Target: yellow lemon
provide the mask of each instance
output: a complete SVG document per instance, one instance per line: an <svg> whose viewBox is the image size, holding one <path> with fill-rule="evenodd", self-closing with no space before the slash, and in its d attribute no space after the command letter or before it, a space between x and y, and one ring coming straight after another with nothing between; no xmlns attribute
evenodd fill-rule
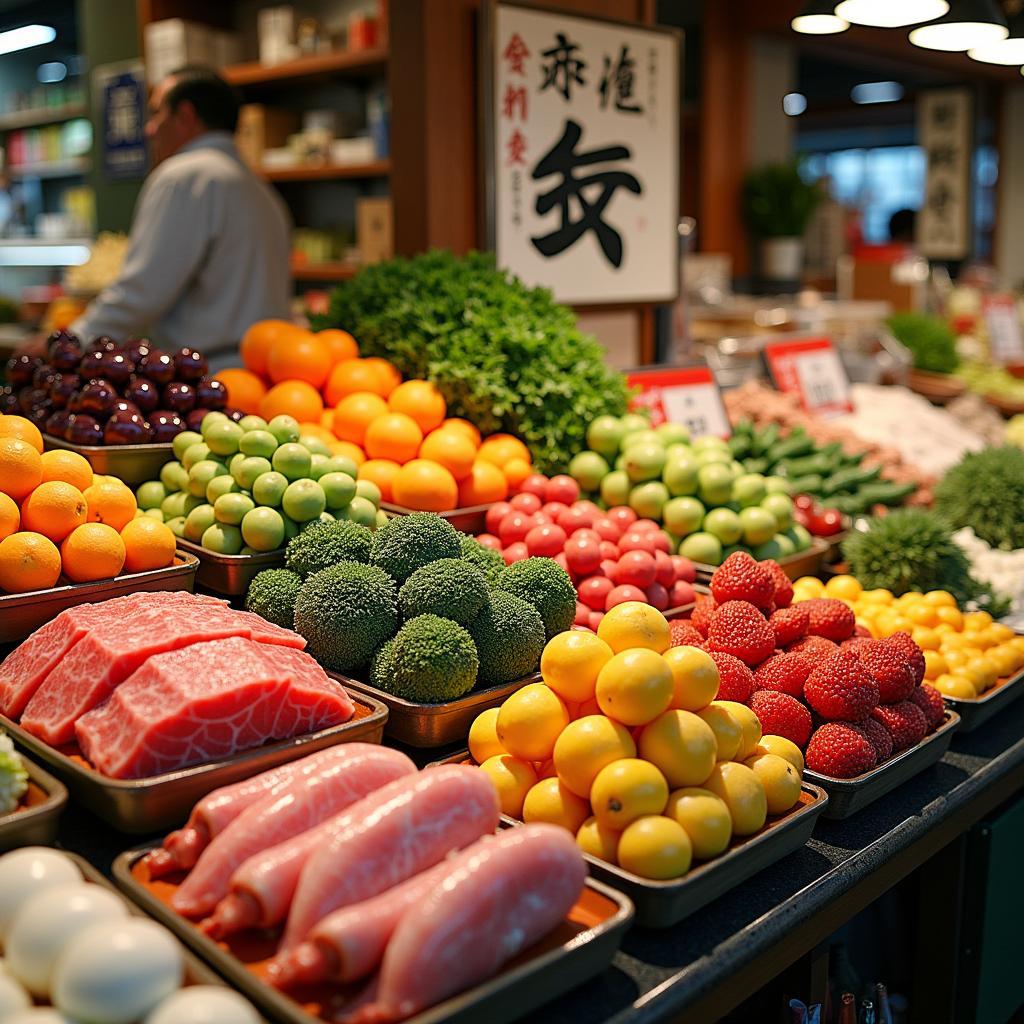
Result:
<svg viewBox="0 0 1024 1024"><path fill-rule="evenodd" d="M911 606L907 611L908 618L917 626L926 627L932 627L938 624L939 620L938 615L938 609L934 606L921 602Z"/></svg>
<svg viewBox="0 0 1024 1024"><path fill-rule="evenodd" d="M691 842L684 828L673 819L658 815L644 816L630 824L622 833L618 847L618 861L620 867L641 877L656 880L667 880L681 877L689 870L693 854Z"/></svg>
<svg viewBox="0 0 1024 1024"><path fill-rule="evenodd" d="M507 752L502 746L497 735L496 728L499 712L499 708L490 708L478 715L470 728L468 739L468 745L470 753L476 763L481 764L492 756L497 756Z"/></svg>
<svg viewBox="0 0 1024 1024"><path fill-rule="evenodd" d="M943 650L961 650L972 644L972 638L970 634L966 633L946 633L941 641Z"/></svg>
<svg viewBox="0 0 1024 1024"><path fill-rule="evenodd" d="M936 689L945 696L961 699L975 699L978 695L975 687L970 680L958 675L944 674L932 682Z"/></svg>
<svg viewBox="0 0 1024 1024"><path fill-rule="evenodd" d="M715 705L726 709L741 726L741 741L732 759L738 761L744 761L752 754L761 737L762 731L760 722L756 715L750 707L741 703L732 701L714 701Z"/></svg>
<svg viewBox="0 0 1024 1024"><path fill-rule="evenodd" d="M605 827L592 815L582 825L578 831L576 837L577 844L583 852L612 864L617 864L617 854L620 837L620 832Z"/></svg>
<svg viewBox="0 0 1024 1024"><path fill-rule="evenodd" d="M787 759L770 753L750 757L744 761L745 766L751 769L764 788L768 814L775 815L783 814L792 808L799 800L801 789L801 775Z"/></svg>
<svg viewBox="0 0 1024 1024"><path fill-rule="evenodd" d="M479 768L488 774L496 788L502 813L515 818L521 818L524 801L529 791L537 782L536 772L531 763L507 754L490 757Z"/></svg>
<svg viewBox="0 0 1024 1024"><path fill-rule="evenodd" d="M697 786L707 778L714 766L717 758L717 741L711 727L694 713L670 708L643 728L638 741L639 756L653 764L662 772L671 787Z"/></svg>
<svg viewBox="0 0 1024 1024"><path fill-rule="evenodd" d="M992 617L988 612L982 611L974 611L963 616L963 627L966 632L975 632L986 628L991 625L993 621Z"/></svg>
<svg viewBox="0 0 1024 1024"><path fill-rule="evenodd" d="M689 711L698 711L712 702L717 695L720 679L718 668L711 656L700 648L689 646L671 647L663 656L672 674L673 680L673 696L669 707Z"/></svg>
<svg viewBox="0 0 1024 1024"><path fill-rule="evenodd" d="M570 791L555 777L541 779L530 789L525 798L522 811L523 820L527 822L546 822L563 827L575 835L590 814L590 807L588 802Z"/></svg>
<svg viewBox="0 0 1024 1024"><path fill-rule="evenodd" d="M618 605L605 614L598 627L597 636L602 640L616 653L635 648L645 648L660 654L670 647L670 638L668 622L660 612L646 603L632 601Z"/></svg>
<svg viewBox="0 0 1024 1024"><path fill-rule="evenodd" d="M946 648L944 647L941 654L945 661L947 668L947 672L963 666L969 661L969 657L961 648Z"/></svg>
<svg viewBox="0 0 1024 1024"><path fill-rule="evenodd" d="M1024 655L1024 636L1015 636L1013 640L1008 642L1011 644Z"/></svg>
<svg viewBox="0 0 1024 1024"><path fill-rule="evenodd" d="M750 835L763 828L767 815L767 800L763 784L751 768L735 762L720 761L703 786L722 799L729 809L732 820L734 834L741 836Z"/></svg>
<svg viewBox="0 0 1024 1024"><path fill-rule="evenodd" d="M602 715L582 717L566 727L556 741L553 756L554 767L560 780L579 797L588 798L595 778L601 769L619 759L636 757L636 747L630 732L622 725Z"/></svg>
<svg viewBox="0 0 1024 1024"><path fill-rule="evenodd" d="M551 757L556 740L570 720L565 704L549 687L542 683L529 684L510 696L501 706L496 722L496 735L503 749L514 756L529 761L544 761Z"/></svg>
<svg viewBox="0 0 1024 1024"><path fill-rule="evenodd" d="M947 621L940 621L938 625L934 628L936 633L943 637L947 634L956 633L960 627L955 627Z"/></svg>
<svg viewBox="0 0 1024 1024"><path fill-rule="evenodd" d="M569 630L556 635L546 645L541 656L540 669L545 683L564 700L579 703L588 701L594 697L597 677L602 667L610 660L614 653L605 641L596 635L585 630Z"/></svg>
<svg viewBox="0 0 1024 1024"><path fill-rule="evenodd" d="M1018 670L1024 662L1024 652L1018 646L1011 642L1000 644L996 649L996 653L1005 660L1006 667L1002 673L1004 675L1008 675Z"/></svg>
<svg viewBox="0 0 1024 1024"><path fill-rule="evenodd" d="M854 601L860 596L863 590L862 585L854 576L846 574L839 574L828 580L824 586L824 596L849 601Z"/></svg>
<svg viewBox="0 0 1024 1024"><path fill-rule="evenodd" d="M596 685L596 698L604 714L629 726L643 725L651 721L669 707L674 693L674 679L668 664L660 653L641 647L622 651L613 656L600 671Z"/></svg>
<svg viewBox="0 0 1024 1024"><path fill-rule="evenodd" d="M666 806L669 793L668 785L664 776L658 768L646 761L636 758L626 758L607 765L596 775L590 794L590 801L594 814L603 825L620 831L637 819L646 815L660 815Z"/></svg>
<svg viewBox="0 0 1024 1024"><path fill-rule="evenodd" d="M691 841L694 858L705 860L718 856L728 848L732 834L732 819L728 807L720 797L706 789L697 787L689 787L676 790L670 794L665 814L678 822L686 831Z"/></svg>
<svg viewBox="0 0 1024 1024"><path fill-rule="evenodd" d="M794 592L798 587L801 591L805 590L813 597L821 597L825 596L825 586L820 580L815 577L809 576L799 577L793 584Z"/></svg>
<svg viewBox="0 0 1024 1024"><path fill-rule="evenodd" d="M949 671L949 665L944 655L937 650L930 649L924 650L925 668L925 673L924 678L927 680L932 680Z"/></svg>
<svg viewBox="0 0 1024 1024"><path fill-rule="evenodd" d="M941 636L933 629L928 627L918 626L912 630L911 636L914 641L923 651L930 650L934 651L939 649L941 642Z"/></svg>
<svg viewBox="0 0 1024 1024"><path fill-rule="evenodd" d="M732 714L728 708L716 702L696 714L711 727L715 735L717 746L717 758L719 762L732 760L740 748L743 741L743 732L742 723Z"/></svg>
<svg viewBox="0 0 1024 1024"><path fill-rule="evenodd" d="M861 600L867 602L884 605L892 604L893 596L891 592L883 588L874 588L876 589L866 590L861 593Z"/></svg>
<svg viewBox="0 0 1024 1024"><path fill-rule="evenodd" d="M923 600L928 604L934 607L947 607L956 608L956 602L953 596L945 590L933 590L926 592L923 596Z"/></svg>
<svg viewBox="0 0 1024 1024"><path fill-rule="evenodd" d="M976 687L980 693L994 686L999 676L998 668L993 664L987 654L980 657L972 658L965 667L955 671L973 673Z"/></svg>
<svg viewBox="0 0 1024 1024"><path fill-rule="evenodd" d="M802 751L794 742L785 737L770 734L763 735L754 752L755 754L768 753L774 754L784 758L794 765L798 772L802 774L804 770L804 759Z"/></svg>
<svg viewBox="0 0 1024 1024"><path fill-rule="evenodd" d="M939 624L946 624L952 627L954 630L959 631L963 628L963 613L955 606L940 605L936 607L936 614Z"/></svg>

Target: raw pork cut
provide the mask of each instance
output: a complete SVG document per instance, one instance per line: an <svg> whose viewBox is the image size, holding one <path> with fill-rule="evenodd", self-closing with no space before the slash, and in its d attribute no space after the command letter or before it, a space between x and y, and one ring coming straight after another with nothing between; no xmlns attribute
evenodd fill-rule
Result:
<svg viewBox="0 0 1024 1024"><path fill-rule="evenodd" d="M98 770L114 778L142 778L233 755L271 740L300 735L342 723L352 716L355 707L341 686L330 681L314 660L300 651L267 645L248 639L233 637L154 655L117 688L112 697L80 718L74 729L84 754Z"/></svg>

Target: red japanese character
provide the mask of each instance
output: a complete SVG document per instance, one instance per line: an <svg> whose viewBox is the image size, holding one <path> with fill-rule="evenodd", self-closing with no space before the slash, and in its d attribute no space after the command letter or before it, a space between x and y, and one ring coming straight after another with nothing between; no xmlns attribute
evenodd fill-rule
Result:
<svg viewBox="0 0 1024 1024"><path fill-rule="evenodd" d="M513 118L516 114L516 108L518 107L518 116L520 120L527 120L528 97L526 87L507 84L503 100L503 118Z"/></svg>
<svg viewBox="0 0 1024 1024"><path fill-rule="evenodd" d="M524 165L527 146L527 141L517 127L512 133L507 143L508 153L507 166Z"/></svg>
<svg viewBox="0 0 1024 1024"><path fill-rule="evenodd" d="M509 72L522 75L526 74L523 62L526 57L530 56L530 52L519 34L514 33L503 53L503 58L507 61Z"/></svg>

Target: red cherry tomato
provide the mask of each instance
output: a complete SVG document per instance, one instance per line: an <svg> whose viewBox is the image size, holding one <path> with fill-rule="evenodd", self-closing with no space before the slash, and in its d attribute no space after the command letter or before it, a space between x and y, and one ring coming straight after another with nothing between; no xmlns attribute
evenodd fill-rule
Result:
<svg viewBox="0 0 1024 1024"><path fill-rule="evenodd" d="M660 525L652 519L641 518L636 520L632 525L631 530L633 532L645 533L657 531L661 529Z"/></svg>
<svg viewBox="0 0 1024 1024"><path fill-rule="evenodd" d="M684 556L678 555L671 556L675 571L677 580L692 583L696 580L696 569L694 563L689 559Z"/></svg>
<svg viewBox="0 0 1024 1024"><path fill-rule="evenodd" d="M498 528L498 535L505 547L513 543L522 541L531 528L536 525L530 515L520 511L512 511L503 518Z"/></svg>
<svg viewBox="0 0 1024 1024"><path fill-rule="evenodd" d="M475 539L483 546L501 552L503 546L500 539L492 534L486 533L478 535Z"/></svg>
<svg viewBox="0 0 1024 1024"><path fill-rule="evenodd" d="M503 557L507 565L509 565L529 557L529 553L525 543L518 541L507 546L503 552Z"/></svg>
<svg viewBox="0 0 1024 1024"><path fill-rule="evenodd" d="M579 599L591 609L604 611L607 596L615 586L607 577L594 575L584 580L580 584L578 590Z"/></svg>
<svg viewBox="0 0 1024 1024"><path fill-rule="evenodd" d="M679 607L692 604L695 600L695 592L693 586L689 582L682 580L678 580L669 591L670 607Z"/></svg>
<svg viewBox="0 0 1024 1024"><path fill-rule="evenodd" d="M571 578L573 575L569 567L564 551L560 551L552 558Z"/></svg>
<svg viewBox="0 0 1024 1024"><path fill-rule="evenodd" d="M606 516L602 516L595 519L591 527L600 535L602 539L615 542L621 537L623 530L612 520Z"/></svg>
<svg viewBox="0 0 1024 1024"><path fill-rule="evenodd" d="M593 522L594 517L588 514L586 510L579 509L578 506L570 506L558 516L557 521L570 535L578 529L591 527Z"/></svg>
<svg viewBox="0 0 1024 1024"><path fill-rule="evenodd" d="M637 515L629 506L615 506L607 511L606 515L610 519L624 531L628 530L637 519Z"/></svg>
<svg viewBox="0 0 1024 1024"><path fill-rule="evenodd" d="M641 550L631 550L622 555L619 561L617 580L618 584L632 585L641 589L646 589L655 582L656 574L656 562L654 557L651 553Z"/></svg>
<svg viewBox="0 0 1024 1024"><path fill-rule="evenodd" d="M554 501L556 502L547 502L541 507L541 512L550 517L552 522L557 522L558 518L568 507L565 503Z"/></svg>
<svg viewBox="0 0 1024 1024"><path fill-rule="evenodd" d="M654 533L637 532L630 530L619 539L618 546L621 552L636 550L646 551L652 554L655 550L654 537Z"/></svg>
<svg viewBox="0 0 1024 1024"><path fill-rule="evenodd" d="M567 538L564 529L554 524L546 524L533 527L525 536L525 543L531 556L553 557L562 552Z"/></svg>
<svg viewBox="0 0 1024 1024"><path fill-rule="evenodd" d="M592 519L600 516L604 514L602 510L592 501L588 499L582 499L574 502L573 507L581 510L588 514Z"/></svg>
<svg viewBox="0 0 1024 1024"><path fill-rule="evenodd" d="M655 551L654 556L655 567L656 573L655 578L655 582L666 588L671 588L677 578L676 571L671 556L659 549Z"/></svg>
<svg viewBox="0 0 1024 1024"><path fill-rule="evenodd" d="M509 512L513 511L511 505L506 501L500 501L491 506L488 510L485 516L485 523L487 531L491 534L497 534L500 523Z"/></svg>
<svg viewBox="0 0 1024 1024"><path fill-rule="evenodd" d="M590 575L600 569L601 559L601 543L585 536L574 536L565 542L564 550L570 570L576 575L581 577Z"/></svg>
<svg viewBox="0 0 1024 1024"><path fill-rule="evenodd" d="M605 607L606 611L610 611L614 607L627 602L636 601L642 603L647 603L647 598L645 592L635 586L629 585L621 585L616 587L607 595Z"/></svg>
<svg viewBox="0 0 1024 1024"><path fill-rule="evenodd" d="M602 559L610 559L617 562L622 553L618 545L610 541L601 541L600 545L601 555Z"/></svg>
<svg viewBox="0 0 1024 1024"><path fill-rule="evenodd" d="M794 497L793 502L795 509L806 511L813 509L815 503L812 496L805 494L800 494Z"/></svg>
<svg viewBox="0 0 1024 1024"><path fill-rule="evenodd" d="M587 605L581 602L577 601L576 606L576 611L574 619L574 625L580 625L585 626L588 624L591 608Z"/></svg>
<svg viewBox="0 0 1024 1024"><path fill-rule="evenodd" d="M536 494L529 492L520 492L511 498L509 503L513 509L529 514L540 511L542 504L541 498Z"/></svg>
<svg viewBox="0 0 1024 1024"><path fill-rule="evenodd" d="M655 582L648 586L645 590L645 592L648 603L658 610L663 611L669 607L669 593L667 589L659 583Z"/></svg>
<svg viewBox="0 0 1024 1024"><path fill-rule="evenodd" d="M596 632L604 616L604 613L600 611L592 611L589 618L589 627L592 631Z"/></svg>
<svg viewBox="0 0 1024 1024"><path fill-rule="evenodd" d="M672 550L671 541L667 534L663 530L659 529L649 533L654 549L663 551L666 554L671 554Z"/></svg>
<svg viewBox="0 0 1024 1024"><path fill-rule="evenodd" d="M531 474L525 478L519 486L518 493L528 493L533 494L544 501L548 480L543 474Z"/></svg>
<svg viewBox="0 0 1024 1024"><path fill-rule="evenodd" d="M818 536L832 536L842 530L842 517L839 511L833 508L826 508L819 514L811 518L814 525L808 528Z"/></svg>
<svg viewBox="0 0 1024 1024"><path fill-rule="evenodd" d="M618 559L613 560L603 558L600 566L600 570L603 575L614 582L618 567Z"/></svg>
<svg viewBox="0 0 1024 1024"><path fill-rule="evenodd" d="M576 480L564 473L550 478L546 484L544 496L547 501L559 501L570 505L578 499L580 494L580 487Z"/></svg>

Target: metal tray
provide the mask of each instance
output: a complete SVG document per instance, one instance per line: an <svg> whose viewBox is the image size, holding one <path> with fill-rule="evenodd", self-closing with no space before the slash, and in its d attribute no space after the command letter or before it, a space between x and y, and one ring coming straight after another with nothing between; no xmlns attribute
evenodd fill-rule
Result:
<svg viewBox="0 0 1024 1024"><path fill-rule="evenodd" d="M406 1024L502 1024L523 1018L539 1006L599 973L609 965L633 916L633 906L626 896L589 878L584 891L566 921L548 937L525 952L492 979L407 1019ZM344 991L340 986L320 985L304 993L302 1005L262 981L266 963L276 949L280 930L244 933L230 943L215 943L168 905L176 884L169 880L149 881L140 859L158 844L151 843L118 856L113 865L114 880L138 904L173 931L269 1017L285 1024L319 1024L324 1018L317 1013L325 1003Z"/></svg>
<svg viewBox="0 0 1024 1024"><path fill-rule="evenodd" d="M197 559L196 584L221 594L232 596L244 595L254 576L262 570L284 567L285 549L251 555L227 555L211 551L182 538L177 538L177 547Z"/></svg>
<svg viewBox="0 0 1024 1024"><path fill-rule="evenodd" d="M356 741L375 743L381 742L387 710L380 702L359 693L351 693L356 708L354 716L348 722L304 736L275 742L216 761L138 780L114 779L100 773L87 763L76 745L59 748L52 747L0 714L0 723L17 745L45 763L66 785L74 798L117 830L133 834L149 834L170 828L183 822L199 799L214 789L241 780L335 744Z"/></svg>
<svg viewBox="0 0 1024 1024"><path fill-rule="evenodd" d="M481 505L454 509L437 513L442 518L448 521L456 529L468 534L473 535L485 532L485 520L487 511L491 508L491 503ZM411 514L417 510L387 502L382 502L380 509L393 516Z"/></svg>
<svg viewBox="0 0 1024 1024"><path fill-rule="evenodd" d="M829 555L830 545L825 539L813 537L811 546L805 550L779 559L778 563L788 577L793 580L806 575L815 575ZM695 565L699 580L709 580L717 567L706 563L696 562Z"/></svg>
<svg viewBox="0 0 1024 1024"><path fill-rule="evenodd" d="M48 589L19 594L0 595L0 644L20 642L38 628L69 607L87 603L94 603L136 592L171 591L193 592L200 561L190 554L176 550L174 563L166 568L125 574L110 580L78 584L64 584Z"/></svg>
<svg viewBox="0 0 1024 1024"><path fill-rule="evenodd" d="M390 738L417 748L437 747L465 741L473 721L482 711L498 706L509 696L525 685L541 681L540 673L536 673L502 685L471 692L458 700L434 704L411 702L378 689L360 680L335 672L327 671L328 675L342 683L347 689L384 705L389 710L384 732Z"/></svg>
<svg viewBox="0 0 1024 1024"><path fill-rule="evenodd" d="M948 749L954 732L960 723L960 716L954 711L946 710L946 722L921 742L862 775L849 779L843 779L824 775L805 769L804 778L826 790L829 796L829 803L824 818L839 820L848 818L939 761Z"/></svg>
<svg viewBox="0 0 1024 1024"><path fill-rule="evenodd" d="M734 840L727 851L715 859L698 864L678 880L660 881L646 879L589 854L584 853L591 875L629 896L635 906L637 923L645 927L664 928L675 925L763 869L804 846L811 837L816 821L829 804L829 796L822 787L804 781L798 804L785 814L770 818L762 830L754 835ZM462 750L436 764L473 764L468 750ZM520 825L520 821L503 815L503 824Z"/></svg>
<svg viewBox="0 0 1024 1024"><path fill-rule="evenodd" d="M43 437L45 448L70 450L80 454L88 460L94 471L99 474L115 476L131 486L158 478L162 466L174 458L172 443L158 443L131 445L77 445L44 432Z"/></svg>
<svg viewBox="0 0 1024 1024"><path fill-rule="evenodd" d="M1000 679L984 696L973 699L966 699L943 696L946 706L958 714L960 718L959 732L968 733L979 727L1017 698L1024 692L1024 671L1020 671L1011 677Z"/></svg>
<svg viewBox="0 0 1024 1024"><path fill-rule="evenodd" d="M29 785L22 804L13 811L0 817L0 852L27 845L51 845L56 837L59 817L68 799L68 792L62 783L27 758L22 758L29 777Z"/></svg>

